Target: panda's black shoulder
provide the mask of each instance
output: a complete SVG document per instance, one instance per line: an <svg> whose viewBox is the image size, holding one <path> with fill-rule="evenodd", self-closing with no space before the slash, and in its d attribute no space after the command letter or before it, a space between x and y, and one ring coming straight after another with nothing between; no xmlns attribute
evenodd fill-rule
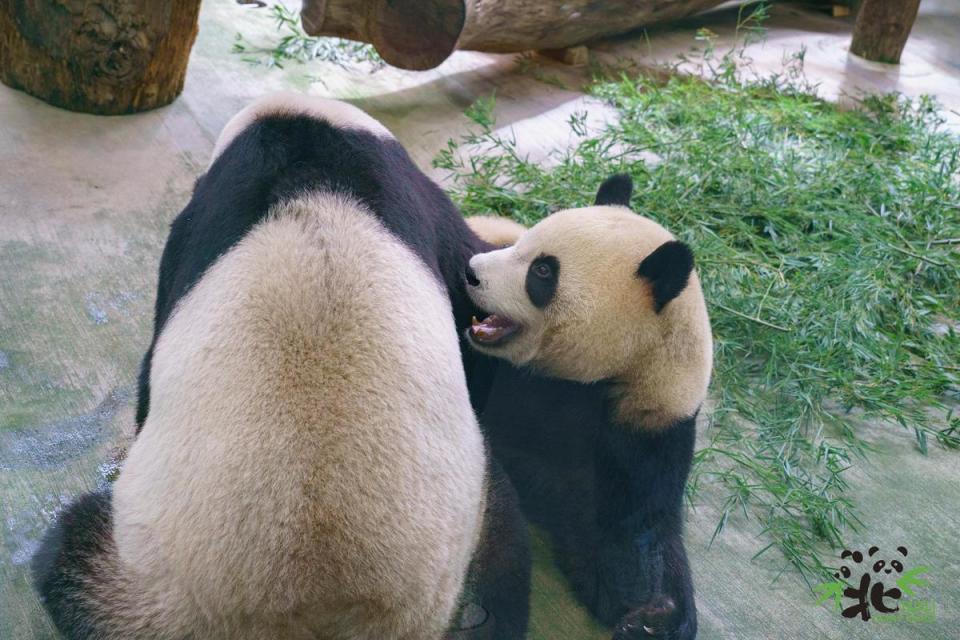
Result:
<svg viewBox="0 0 960 640"><path fill-rule="evenodd" d="M451 292L455 315L460 323L468 321L471 310L461 284L463 265L482 242L469 231L458 211L441 189L421 172L398 141L389 136L377 135L365 130L338 127L314 116L293 114L263 115L240 132L214 161L207 172L196 181L190 201L173 222L161 257L154 315L154 337L141 365L136 420L139 432L149 412L149 376L154 345L176 305L219 257L225 254L269 214L272 206L280 201L315 192L335 192L348 195L365 205L394 235L415 252Z"/></svg>
<svg viewBox="0 0 960 640"><path fill-rule="evenodd" d="M278 202L312 192L334 192L347 194L364 204L393 232L435 269L439 269L435 248L451 217L459 218L456 210L441 190L421 173L397 140L361 130L344 129L307 115L279 114L261 117L235 137L196 184L191 200L173 223L161 260L156 315L157 327L162 326L178 300L193 286L214 261L241 240ZM459 229L447 233L456 241Z"/></svg>

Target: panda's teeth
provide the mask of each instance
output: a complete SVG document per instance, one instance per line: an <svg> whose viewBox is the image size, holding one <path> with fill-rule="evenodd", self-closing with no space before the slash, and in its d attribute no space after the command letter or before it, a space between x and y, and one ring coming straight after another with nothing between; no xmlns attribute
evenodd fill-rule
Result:
<svg viewBox="0 0 960 640"><path fill-rule="evenodd" d="M520 327L515 323L507 318L499 316L496 314L491 314L478 322L474 317L469 331L471 335L477 342L487 345L493 345L498 344L519 331Z"/></svg>
<svg viewBox="0 0 960 640"><path fill-rule="evenodd" d="M480 322L475 315L471 317L471 324L472 326L476 326L480 324Z"/></svg>

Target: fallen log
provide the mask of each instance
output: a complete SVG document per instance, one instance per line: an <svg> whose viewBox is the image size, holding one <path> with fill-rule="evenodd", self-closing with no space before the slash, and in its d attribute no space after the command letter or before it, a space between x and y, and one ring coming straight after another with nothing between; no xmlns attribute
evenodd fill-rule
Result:
<svg viewBox="0 0 960 640"><path fill-rule="evenodd" d="M556 50L575 46L603 37L626 33L642 26L688 16L721 4L724 0L526 0L304 0L301 16L304 29L310 35L334 36L371 43L388 64L407 69L427 69L437 66L456 49L506 53L533 50Z"/></svg>

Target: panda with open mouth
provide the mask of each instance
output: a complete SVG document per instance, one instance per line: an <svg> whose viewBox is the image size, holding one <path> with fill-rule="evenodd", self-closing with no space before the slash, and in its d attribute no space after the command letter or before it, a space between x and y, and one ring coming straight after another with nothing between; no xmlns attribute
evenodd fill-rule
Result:
<svg viewBox="0 0 960 640"><path fill-rule="evenodd" d="M614 627L616 640L656 636L684 640L695 638L697 626L693 587L682 539L682 499L693 453L696 416L705 398L712 366L712 338L707 310L689 247L655 222L628 209L633 182L623 175L608 179L598 190L595 206L555 212L528 230L517 226L512 238L504 238L503 222L496 226L500 243L508 246L472 257L463 274L470 298L483 312L464 333L473 349L515 365L499 369L481 418L496 457L503 463L518 491L526 516L549 532L556 554L580 598L600 621ZM482 236L496 225L475 217L467 222Z"/></svg>

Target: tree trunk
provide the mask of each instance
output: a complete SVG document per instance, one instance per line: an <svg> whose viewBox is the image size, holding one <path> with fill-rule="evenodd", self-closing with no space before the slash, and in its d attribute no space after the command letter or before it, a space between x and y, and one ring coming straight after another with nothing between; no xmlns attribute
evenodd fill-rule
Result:
<svg viewBox="0 0 960 640"><path fill-rule="evenodd" d="M723 0L544 0L303 0L302 20L305 31L312 35L335 36L372 43L387 63L406 69L425 69L437 66L456 48L493 52L518 52L532 50L563 49L603 37L624 33L645 25L688 16L721 4Z"/></svg>
<svg viewBox="0 0 960 640"><path fill-rule="evenodd" d="M147 110L168 104L182 91L190 51L196 35L200 0L0 0L0 81L65 109L100 114L121 114Z"/></svg>
<svg viewBox="0 0 960 640"><path fill-rule="evenodd" d="M917 15L920 0L863 0L855 23L850 51L855 54L868 60L899 65L901 55Z"/></svg>

